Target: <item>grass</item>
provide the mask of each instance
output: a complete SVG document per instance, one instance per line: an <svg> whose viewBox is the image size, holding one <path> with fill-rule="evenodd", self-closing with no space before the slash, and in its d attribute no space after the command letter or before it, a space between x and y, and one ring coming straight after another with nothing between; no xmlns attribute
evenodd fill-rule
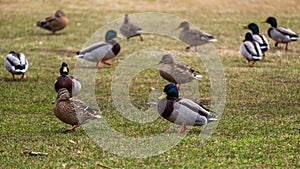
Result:
<svg viewBox="0 0 300 169"><path fill-rule="evenodd" d="M214 0L205 2L189 0L185 1L156 1L148 0L140 2L134 1L53 1L49 2L24 0L4 1L0 5L0 40L1 44L0 49L1 56L0 65L3 65L4 57L11 49L26 54L30 64L26 79L16 82L10 81L11 76L3 66L0 67L0 97L1 101L0 118L0 158L1 168L147 168L299 168L299 130L300 93L299 82L299 42L291 43L288 51L284 51L282 45L277 49L273 48L274 43L270 40L271 48L264 60L256 63L254 68L248 68L246 62L239 53L238 49L246 30L240 29L242 25L251 22L259 23L261 32L265 34L269 26L258 22L271 15L276 16L280 25L284 25L299 33L300 21L299 6L296 1L264 0L241 1L235 0L224 1ZM54 50L77 50L83 48L88 40L99 28L112 21L122 17L124 13L135 13L145 11L166 12L188 20L202 30L213 34L218 38L218 42L213 44L218 55L222 61L226 78L226 105L218 126L210 138L203 143L199 138L202 128L193 127L180 143L162 154L144 158L132 158L116 155L98 146L91 140L82 127L73 132L65 134L61 132L69 126L59 121L53 114L53 106L50 102L57 96L52 85L58 74L58 69L62 61L67 61L72 72L77 61L72 54L48 52ZM197 100L211 100L210 83L203 63L198 63L190 52L185 52L183 44L172 39L156 35L145 35L142 43L137 39L133 39L129 42L121 41L122 50L119 56L112 60L114 67L98 70L95 77L96 87L95 91L97 103L108 123L122 134L132 137L144 137L156 135L173 126L161 117L150 123L137 123L124 118L116 109L113 100L111 88L114 72L127 56L139 50L151 48L176 52L184 62L200 70L205 77L197 83L201 90L199 96L192 99ZM161 89L167 82L158 76L156 69L151 68L138 73L131 79L129 91L130 101L137 107L136 112L156 114L158 112L149 110L148 96L152 89L159 94ZM40 19L53 13L59 8L63 9L69 18L70 25L57 36L50 36L47 31L34 27L33 24ZM27 150L46 152L48 156L28 156L20 153ZM72 139L76 144L70 143Z"/></svg>

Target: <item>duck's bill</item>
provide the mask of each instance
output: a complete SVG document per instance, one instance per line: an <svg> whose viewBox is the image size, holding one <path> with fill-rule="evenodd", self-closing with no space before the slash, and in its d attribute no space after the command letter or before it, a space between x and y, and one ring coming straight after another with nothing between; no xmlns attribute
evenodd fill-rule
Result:
<svg viewBox="0 0 300 169"><path fill-rule="evenodd" d="M166 98L167 95L164 91L161 96L160 95L159 99L163 99Z"/></svg>
<svg viewBox="0 0 300 169"><path fill-rule="evenodd" d="M248 25L244 25L242 26L244 29L248 29Z"/></svg>

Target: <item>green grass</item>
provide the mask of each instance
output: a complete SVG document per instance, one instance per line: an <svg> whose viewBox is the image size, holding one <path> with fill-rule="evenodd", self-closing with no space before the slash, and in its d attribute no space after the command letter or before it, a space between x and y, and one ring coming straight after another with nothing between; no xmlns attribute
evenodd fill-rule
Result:
<svg viewBox="0 0 300 169"><path fill-rule="evenodd" d="M270 15L276 16L280 25L284 25L299 33L300 21L299 6L296 1L264 0L244 1L232 0L225 2L217 0L202 2L197 2L192 0L171 2L167 1L105 1L55 1L51 2L25 0L16 2L4 1L0 3L0 56L0 64L3 65L5 55L11 50L24 53L31 64L23 81L11 82L11 76L4 67L0 66L0 144L0 168L64 168L130 168L299 168L300 112L299 42L291 43L288 51L284 51L282 46L274 50L274 42L269 39L271 49L264 60L256 63L254 68L249 68L239 52L239 46L246 31L240 27L244 24L257 21L262 33L266 34L269 25L259 23ZM77 61L73 54L53 53L48 50L77 50L83 48L91 36L104 25L123 16L124 13L136 13L146 11L166 12L188 20L204 31L214 34L219 41L213 44L223 64L226 80L226 103L224 111L216 129L209 139L202 143L199 137L202 129L198 127L191 127L188 133L179 144L160 155L143 158L132 158L115 155L96 145L81 127L70 133L62 133L68 126L57 119L53 114L52 100L57 96L52 84L59 74L58 70L62 61L68 61L72 73ZM116 109L113 100L111 88L113 76L116 69L128 55L143 49L151 48L176 52L184 62L199 70L205 77L198 82L200 96L191 99L211 101L210 82L203 63L196 60L190 52L185 52L183 44L173 39L155 35L144 35L144 43L136 39L121 42L122 48L120 55L112 60L113 67L99 70L96 75L96 87L95 91L97 103L109 125L119 132L130 137L144 137L156 135L174 126L161 117L150 123L137 123L124 118ZM151 68L138 73L130 81L129 94L131 103L141 112L145 112L152 105L148 103L148 96L153 90L158 93L167 82L160 77L156 69ZM70 25L57 36L50 36L48 32L33 26L36 21L53 13L58 8L63 9L70 20ZM27 150L46 152L48 156L28 156L21 153ZM73 140L77 144L72 144L69 140ZM156 110L148 113L157 114Z"/></svg>

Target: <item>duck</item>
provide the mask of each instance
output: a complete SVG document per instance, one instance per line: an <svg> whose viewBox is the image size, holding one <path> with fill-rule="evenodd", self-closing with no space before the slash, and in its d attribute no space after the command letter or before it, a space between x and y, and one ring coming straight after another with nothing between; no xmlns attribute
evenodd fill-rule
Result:
<svg viewBox="0 0 300 169"><path fill-rule="evenodd" d="M54 15L55 16L50 16L43 19L37 22L36 25L37 26L44 29L51 31L53 35L55 35L57 31L63 30L68 24L68 19L67 17L62 10L57 10Z"/></svg>
<svg viewBox="0 0 300 169"><path fill-rule="evenodd" d="M182 28L181 32L179 34L179 39L183 42L187 44L186 50L188 50L193 47L195 48L195 51L197 51L197 46L203 45L210 42L215 42L218 40L214 38L213 35L203 32L202 32L199 30L194 29L190 29L190 25L189 22L185 21L184 21L180 23L180 25L175 29L177 30L181 28Z"/></svg>
<svg viewBox="0 0 300 169"><path fill-rule="evenodd" d="M288 43L293 41L297 41L298 39L298 34L293 31L290 29L286 27L277 27L277 21L275 17L270 16L265 20L261 22L270 24L271 27L268 30L268 36L275 41L275 47L278 47L279 42L280 43L286 43L285 50L288 50Z"/></svg>
<svg viewBox="0 0 300 169"><path fill-rule="evenodd" d="M57 95L57 100L54 107L54 114L58 119L67 124L73 125L71 127L66 129L65 132L71 131L83 124L85 124L92 120L97 119L101 119L102 117L97 110L90 107L81 101L77 99L70 96L70 92L65 88L62 88L58 90Z"/></svg>
<svg viewBox="0 0 300 169"><path fill-rule="evenodd" d="M4 62L4 66L8 72L9 71L12 75L12 80L16 81L15 75L21 75L20 80L24 79L25 78L25 74L28 69L29 65L29 63L26 57L23 53L18 53L14 51L10 51L6 56Z"/></svg>
<svg viewBox="0 0 300 169"><path fill-rule="evenodd" d="M202 126L208 123L217 121L218 120L216 114L208 109L202 106L187 98L182 98L178 96L178 90L175 84L168 84L164 87L163 92L163 94L159 99L157 106L158 112L160 116L169 121L180 126L177 132L179 134L186 131L187 129L186 125L187 126Z"/></svg>
<svg viewBox="0 0 300 169"><path fill-rule="evenodd" d="M119 28L120 33L125 37L126 37L127 41L129 41L129 39L133 37L138 36L140 37L140 41L143 41L143 38L141 34L143 33L143 29L142 28L138 26L133 23L130 23L129 20L128 14L125 14L124 18L124 22L122 24Z"/></svg>
<svg viewBox="0 0 300 169"><path fill-rule="evenodd" d="M173 55L169 54L165 54L159 62L157 62L157 65L161 64L160 68L159 69L159 73L161 77L169 82L176 84L179 89L180 89L180 84L182 84L190 82L194 80L202 78L202 75L199 74L199 71L195 70L189 66L181 63L177 62L174 61Z"/></svg>
<svg viewBox="0 0 300 169"><path fill-rule="evenodd" d="M73 75L69 75L69 70L68 63L66 62L62 62L61 66L59 70L60 72L60 76L56 79L54 83L54 87L57 93L60 88L65 88L70 92L71 96L71 97L76 96L78 96L81 90L81 84L79 80L74 76Z"/></svg>
<svg viewBox="0 0 300 169"><path fill-rule="evenodd" d="M259 45L263 55L263 57L265 56L265 52L269 50L269 44L267 38L266 39L265 35L260 35L260 33L258 25L255 23L249 23L248 25L244 25L243 27L244 29L248 29L252 31L252 36L254 40L258 43L259 43Z"/></svg>
<svg viewBox="0 0 300 169"><path fill-rule="evenodd" d="M249 68L250 67L253 67L254 63L257 61L262 59L262 52L258 43L258 42L255 41L251 33L249 32L248 31L245 35L245 39L244 40L240 46L240 52L243 56L243 57L247 59Z"/></svg>
<svg viewBox="0 0 300 169"><path fill-rule="evenodd" d="M103 63L110 66L112 65L108 60L113 58L117 56L119 53L121 49L121 47L119 43L113 39L117 37L117 32L114 30L108 30L105 35L105 41L102 41L91 45L83 49L76 52L77 54L77 58L82 58L89 61L96 62L97 62L96 67L98 68L102 68L101 63Z"/></svg>

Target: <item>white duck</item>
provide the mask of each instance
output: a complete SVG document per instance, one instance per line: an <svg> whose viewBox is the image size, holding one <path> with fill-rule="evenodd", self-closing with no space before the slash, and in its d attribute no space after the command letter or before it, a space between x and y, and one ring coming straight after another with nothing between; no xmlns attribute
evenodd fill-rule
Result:
<svg viewBox="0 0 300 169"><path fill-rule="evenodd" d="M15 75L20 75L21 73L21 78L19 79L24 79L25 77L25 73L28 69L29 65L29 63L24 54L22 53L18 53L14 51L10 51L8 55L6 55L4 63L5 68L11 73L13 77L13 78L11 79L16 80Z"/></svg>

